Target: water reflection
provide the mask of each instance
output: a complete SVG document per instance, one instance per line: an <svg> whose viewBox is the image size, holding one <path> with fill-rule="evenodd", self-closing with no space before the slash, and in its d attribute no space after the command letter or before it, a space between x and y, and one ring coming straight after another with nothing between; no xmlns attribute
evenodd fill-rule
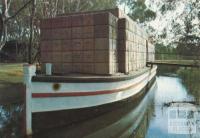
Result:
<svg viewBox="0 0 200 138"><path fill-rule="evenodd" d="M9 105L0 105L0 138L17 138L22 137L22 116L23 106L20 104L13 104Z"/></svg>
<svg viewBox="0 0 200 138"><path fill-rule="evenodd" d="M197 106L190 103L193 103L190 101L194 101L195 98L187 92L186 88L182 85L181 81L179 78L171 77L158 77L157 80L158 88L155 93L154 107L155 109L155 117L151 120L150 121L150 125L147 132L146 137L147 138L155 138L159 137L166 138L170 137L171 138L188 138L192 136L193 137L194 137L200 134L180 133L178 133L178 131L182 131L177 129L177 133L170 133L170 127L169 122L170 124L169 112L172 108L172 107L176 109L175 112L177 112L182 108L180 107L185 107L185 111L187 109L191 110L194 108L188 105L190 105ZM179 124L180 123L178 117L177 119L176 117L175 122L173 129L176 129ZM184 129L183 127L182 125L182 129Z"/></svg>

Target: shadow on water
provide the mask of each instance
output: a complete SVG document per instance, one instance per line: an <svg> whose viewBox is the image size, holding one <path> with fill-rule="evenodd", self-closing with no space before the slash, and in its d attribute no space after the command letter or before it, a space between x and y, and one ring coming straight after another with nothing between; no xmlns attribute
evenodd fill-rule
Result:
<svg viewBox="0 0 200 138"><path fill-rule="evenodd" d="M157 76L166 76L177 77L177 74L176 73L179 69L179 67L173 66L159 65L158 68L157 72Z"/></svg>
<svg viewBox="0 0 200 138"><path fill-rule="evenodd" d="M17 104L4 105L0 105L0 138L19 138L23 136L22 133L22 125L23 120L22 118L23 106L24 105L20 104L15 103Z"/></svg>
<svg viewBox="0 0 200 138"><path fill-rule="evenodd" d="M22 83L10 83L3 81L5 82L0 81L0 105L3 104L8 104L6 105L13 103L19 103L23 102L24 98L23 100L24 97L23 94L24 96L24 85L23 87Z"/></svg>
<svg viewBox="0 0 200 138"><path fill-rule="evenodd" d="M22 84L20 83L12 83L4 81L0 81L0 138L19 138L23 137L22 128L24 127L22 121L23 123L23 114L24 106L23 102L24 98L24 94L23 92L24 88Z"/></svg>

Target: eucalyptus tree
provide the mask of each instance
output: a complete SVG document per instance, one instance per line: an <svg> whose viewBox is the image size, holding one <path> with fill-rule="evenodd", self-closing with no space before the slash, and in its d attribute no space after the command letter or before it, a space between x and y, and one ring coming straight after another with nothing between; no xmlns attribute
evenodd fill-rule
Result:
<svg viewBox="0 0 200 138"><path fill-rule="evenodd" d="M154 32L155 32L155 30L150 24L151 21L155 20L156 16L157 13L151 7L151 1L148 3L149 0L119 0L119 3L125 7L128 7L126 8L125 8L129 16L135 21L143 28L146 30L149 35L149 39L152 41L155 41L155 38L156 36Z"/></svg>
<svg viewBox="0 0 200 138"><path fill-rule="evenodd" d="M13 40L18 40L16 41L27 43L30 37L30 25L31 11L31 7L29 6L33 0L0 0L0 51L5 45L6 41ZM117 1L119 0L36 0L36 10L34 20L34 24L33 29L34 33L33 42L34 43L33 48L34 53L37 53L38 49L39 36L40 34L39 23L41 18L49 18L54 17L58 14L60 14L72 12L76 12L92 10L99 10L104 9L113 8L117 6Z"/></svg>
<svg viewBox="0 0 200 138"><path fill-rule="evenodd" d="M178 54L186 55L190 56L191 55L195 55L198 59L200 55L200 1L198 0L191 0L173 1L169 0L165 1L163 0L160 10L164 18L167 14L170 17L168 17L168 26L165 27L166 31L167 29L166 36L166 37L171 45L174 45L177 49ZM171 17L170 15L171 12ZM177 13L175 14L172 13Z"/></svg>

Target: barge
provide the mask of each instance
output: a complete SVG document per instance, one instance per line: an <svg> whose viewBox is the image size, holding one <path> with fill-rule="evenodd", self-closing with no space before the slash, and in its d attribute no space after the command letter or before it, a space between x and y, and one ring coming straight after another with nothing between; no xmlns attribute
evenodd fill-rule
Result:
<svg viewBox="0 0 200 138"><path fill-rule="evenodd" d="M32 65L24 65L24 75L26 87L26 132L28 135L32 134L32 113L64 110L85 108L98 106L106 104L113 103L126 99L133 96L137 94L155 77L157 66L150 68L146 68L137 72L128 75L104 76L91 76L81 75L61 76L37 75L35 74L36 70L36 66Z"/></svg>
<svg viewBox="0 0 200 138"><path fill-rule="evenodd" d="M146 62L154 60L155 47L150 43L146 32L126 15L122 13L119 9L110 9L112 10L99 11L86 13L74 13L41 20L40 55L41 68L42 74L36 74L36 66L28 64L24 66L24 83L26 86L26 134L28 135L32 134L32 113L33 113L79 109L94 107L118 102L134 96L140 93L143 88L156 76L156 66L147 67Z"/></svg>
<svg viewBox="0 0 200 138"><path fill-rule="evenodd" d="M85 138L93 138L116 137L130 137L134 135L135 137L139 136L135 132L141 131L139 134L146 132L148 127L148 122L152 115L153 110L151 108L154 97L154 91L156 88L156 82L152 81L146 88L139 93L141 95L135 96L130 98L114 104L108 104L100 106L93 108L89 108L76 111L74 110L68 111L40 113L33 114L33 123L39 126L34 125L34 132L33 137L58 137L59 133L59 137L80 138L84 137ZM73 114L74 112L74 116L70 118L67 113L72 111ZM37 122L42 122L45 121L45 124L38 124ZM78 121L72 119L79 117ZM53 122L47 120L54 118ZM84 117L84 120L79 118ZM58 127L55 126L55 122ZM63 117L67 116L66 119ZM39 119L36 121L35 118ZM147 125L142 125L146 123ZM42 117L38 118L42 115ZM71 123L67 123L70 121ZM74 124L73 126L70 124ZM63 122L59 121L62 120ZM48 126L48 128L45 127Z"/></svg>

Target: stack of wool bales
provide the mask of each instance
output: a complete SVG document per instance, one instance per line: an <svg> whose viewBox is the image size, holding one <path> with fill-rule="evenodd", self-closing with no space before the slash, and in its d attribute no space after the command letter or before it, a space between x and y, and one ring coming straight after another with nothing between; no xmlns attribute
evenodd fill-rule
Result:
<svg viewBox="0 0 200 138"><path fill-rule="evenodd" d="M147 57L148 55L147 60L153 62L155 59L155 49L154 45L153 45L150 43L148 43L148 53Z"/></svg>
<svg viewBox="0 0 200 138"><path fill-rule="evenodd" d="M128 73L142 68L146 66L146 44L147 38L143 32L143 30L133 21L128 18L120 18L118 22L118 33L119 31L118 38L118 52L120 56L119 57L119 71L124 73Z"/></svg>
<svg viewBox="0 0 200 138"><path fill-rule="evenodd" d="M147 38L143 30L139 27L137 27L136 40L136 45L138 46L137 55L136 54L137 59L136 59L137 61L137 65L136 63L137 69L140 69L146 66L146 44Z"/></svg>
<svg viewBox="0 0 200 138"><path fill-rule="evenodd" d="M45 19L41 20L41 41L40 45L41 51L41 59L42 63L53 63L53 73L65 74L73 72L78 73L106 74L114 74L118 72L117 49L117 18L109 12L100 12L98 13L93 13L81 14L83 13L72 15L62 16L49 19Z"/></svg>
<svg viewBox="0 0 200 138"><path fill-rule="evenodd" d="M117 17L119 18L118 23L118 50L119 58L118 56L119 64L119 71L124 73L128 73L145 67L146 65L146 55L147 49L146 45L147 41L148 38L146 33L141 27L122 11L118 8L115 9L107 10Z"/></svg>
<svg viewBox="0 0 200 138"><path fill-rule="evenodd" d="M115 16L108 12L103 12L105 13L98 13L94 14L95 30L94 29L95 33L94 37L95 39L95 74L114 74L118 72L118 61L117 56L118 58L117 49L117 20L118 20Z"/></svg>
<svg viewBox="0 0 200 138"><path fill-rule="evenodd" d="M136 60L134 56L135 56L136 45L134 45L134 38L135 24L129 20L125 18L120 18L118 22L118 52L120 56L119 57L119 71L122 72L127 73L133 70L134 70L136 64Z"/></svg>
<svg viewBox="0 0 200 138"><path fill-rule="evenodd" d="M67 64L71 64L72 60L71 56L67 57L65 57L67 53L70 54L71 54L72 50L71 41L72 36L71 35L71 30L72 32L71 25L71 17L56 17L58 18L47 19L43 19L41 22L41 27L40 25L41 31L40 49L41 53L41 62L44 63L52 63L53 65L53 72L56 73L61 73L59 72L63 71L63 66L65 66ZM71 68L72 67L68 68L70 70Z"/></svg>
<svg viewBox="0 0 200 138"><path fill-rule="evenodd" d="M128 73L145 67L146 65L147 43L148 37L146 33L141 27L122 11L118 8L115 9L107 10L117 17L119 18L118 23L118 50L119 58L118 56L119 64L119 71L124 73Z"/></svg>
<svg viewBox="0 0 200 138"><path fill-rule="evenodd" d="M120 10L119 8L107 10L77 13L72 13L68 14L60 15L54 18L41 20L41 41L40 45L41 49L41 59L42 63L53 63L53 73L65 74L68 73L83 73L108 75L109 74L114 74L118 72L127 73L140 69L146 66L146 59L153 60L154 58L154 46L150 44L148 47L147 35L144 30L140 27L129 17ZM147 58L147 52L149 52L148 56Z"/></svg>

